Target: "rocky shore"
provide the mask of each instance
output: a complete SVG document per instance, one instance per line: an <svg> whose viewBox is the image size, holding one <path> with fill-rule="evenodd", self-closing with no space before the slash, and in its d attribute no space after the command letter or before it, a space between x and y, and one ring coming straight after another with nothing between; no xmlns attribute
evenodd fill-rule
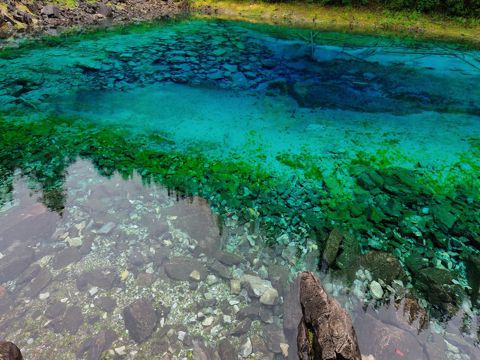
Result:
<svg viewBox="0 0 480 360"><path fill-rule="evenodd" d="M158 0L146 1L124 0L115 0L107 2L94 2L83 0L77 1L75 6L67 7L68 6L53 5L51 1L11 0L4 0L0 6L0 38L7 38L15 34L38 33L54 34L61 29L73 27L127 23L139 20L150 20L170 18L182 14L188 10L188 2L181 0Z"/></svg>

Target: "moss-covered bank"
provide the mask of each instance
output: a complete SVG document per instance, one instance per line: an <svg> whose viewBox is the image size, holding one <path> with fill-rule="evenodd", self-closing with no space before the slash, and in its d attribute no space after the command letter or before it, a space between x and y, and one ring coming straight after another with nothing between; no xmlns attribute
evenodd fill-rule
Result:
<svg viewBox="0 0 480 360"><path fill-rule="evenodd" d="M447 18L422 14L413 11L392 11L388 10L345 7L328 7L317 4L299 2L285 3L252 2L239 0L195 0L191 3L198 17L211 17L223 19L248 21L258 23L267 23L309 28L318 31L326 30L373 34L387 36L397 35L432 40L442 40L466 43L478 48L480 47L480 21L475 19Z"/></svg>

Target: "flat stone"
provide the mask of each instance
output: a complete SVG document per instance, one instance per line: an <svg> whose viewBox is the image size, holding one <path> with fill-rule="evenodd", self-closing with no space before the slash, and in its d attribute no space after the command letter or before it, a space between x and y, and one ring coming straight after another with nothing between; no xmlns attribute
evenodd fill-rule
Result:
<svg viewBox="0 0 480 360"><path fill-rule="evenodd" d="M113 311L117 305L116 300L111 297L107 296L102 296L95 299L94 304L102 310L109 313L113 312Z"/></svg>
<svg viewBox="0 0 480 360"><path fill-rule="evenodd" d="M45 311L45 316L50 319L58 318L62 316L65 312L67 307L66 304L63 303L57 300L54 300L47 308Z"/></svg>
<svg viewBox="0 0 480 360"><path fill-rule="evenodd" d="M28 247L21 246L16 248L11 252L5 255L0 261L0 283L2 283L13 280L21 275L30 265L34 260L34 251Z"/></svg>
<svg viewBox="0 0 480 360"><path fill-rule="evenodd" d="M230 266L238 265L244 261L244 259L240 256L236 254L228 252L222 251L218 251L215 255L215 256L221 263L225 265Z"/></svg>
<svg viewBox="0 0 480 360"><path fill-rule="evenodd" d="M274 289L273 288L270 281L261 279L260 277L252 275L243 275L240 279L242 283L246 284L248 285L248 289L252 296L259 298L268 290Z"/></svg>
<svg viewBox="0 0 480 360"><path fill-rule="evenodd" d="M72 335L75 335L78 331L78 330L84 322L84 318L81 309L77 306L73 306L68 308L63 319L62 324L62 328L67 331Z"/></svg>
<svg viewBox="0 0 480 360"><path fill-rule="evenodd" d="M286 343L285 337L282 328L276 325L272 324L270 325L266 325L263 330L262 336L269 350L275 353L282 353L282 350L279 344Z"/></svg>
<svg viewBox="0 0 480 360"><path fill-rule="evenodd" d="M175 258L169 262L164 265L165 272L170 279L177 281L189 281L191 272L197 271L200 275L200 279L203 280L205 279L207 271L203 264L193 259L185 259Z"/></svg>
<svg viewBox="0 0 480 360"><path fill-rule="evenodd" d="M107 290L111 290L115 286L121 284L120 278L116 271L112 269L98 269L92 271L86 272L82 274L78 277L76 282L77 288L81 291L85 291L88 287L88 285L95 286L102 289Z"/></svg>
<svg viewBox="0 0 480 360"><path fill-rule="evenodd" d="M105 224L98 230L97 229L97 234L103 235L107 235L115 228L116 224L112 222L109 222Z"/></svg>
<svg viewBox="0 0 480 360"><path fill-rule="evenodd" d="M42 269L38 275L33 279L28 288L27 293L29 297L33 298L37 296L51 281L52 279L52 275L48 269Z"/></svg>
<svg viewBox="0 0 480 360"><path fill-rule="evenodd" d="M64 250L63 250L56 254L53 260L53 267L56 271L57 270L61 269L73 263L75 263L82 259L83 256L80 250L76 248L68 248Z"/></svg>
<svg viewBox="0 0 480 360"><path fill-rule="evenodd" d="M129 333L130 338L139 343L146 341L152 335L158 324L158 315L154 308L151 300L147 299L140 299L129 305L124 309L123 314L125 325Z"/></svg>
<svg viewBox="0 0 480 360"><path fill-rule="evenodd" d="M232 275L230 270L229 268L218 261L214 261L212 264L208 264L209 269L220 277L227 280L232 279Z"/></svg>

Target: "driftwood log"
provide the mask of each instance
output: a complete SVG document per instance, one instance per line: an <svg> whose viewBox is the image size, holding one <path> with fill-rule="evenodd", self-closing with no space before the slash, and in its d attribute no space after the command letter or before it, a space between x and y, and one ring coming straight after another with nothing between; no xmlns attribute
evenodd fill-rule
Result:
<svg viewBox="0 0 480 360"><path fill-rule="evenodd" d="M300 300L303 316L298 327L297 345L299 359L304 360L361 360L361 356L351 318L348 314L335 299L330 297L324 289L319 279L312 273L308 272L300 273Z"/></svg>
<svg viewBox="0 0 480 360"><path fill-rule="evenodd" d="M22 360L24 359L19 348L14 344L12 342L0 341L0 360Z"/></svg>

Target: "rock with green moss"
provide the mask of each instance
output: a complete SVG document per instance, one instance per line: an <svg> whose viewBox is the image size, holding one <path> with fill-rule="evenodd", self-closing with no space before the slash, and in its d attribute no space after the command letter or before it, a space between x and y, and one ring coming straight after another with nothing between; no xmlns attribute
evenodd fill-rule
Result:
<svg viewBox="0 0 480 360"><path fill-rule="evenodd" d="M431 304L439 308L440 310L450 312L456 308L461 302L463 296L463 292L459 286L453 283L459 275L450 270L433 267L429 267L420 270L415 276L414 286L424 295Z"/></svg>
<svg viewBox="0 0 480 360"><path fill-rule="evenodd" d="M371 273L373 279L376 280L380 279L389 285L394 280L400 280L405 283L407 279L407 275L400 262L396 257L389 253L378 251L372 251L362 256L360 261L361 265Z"/></svg>
<svg viewBox="0 0 480 360"><path fill-rule="evenodd" d="M344 238L342 230L335 228L330 233L326 241L324 250L322 256L323 261L330 267L334 264L336 258L340 250L341 245Z"/></svg>

